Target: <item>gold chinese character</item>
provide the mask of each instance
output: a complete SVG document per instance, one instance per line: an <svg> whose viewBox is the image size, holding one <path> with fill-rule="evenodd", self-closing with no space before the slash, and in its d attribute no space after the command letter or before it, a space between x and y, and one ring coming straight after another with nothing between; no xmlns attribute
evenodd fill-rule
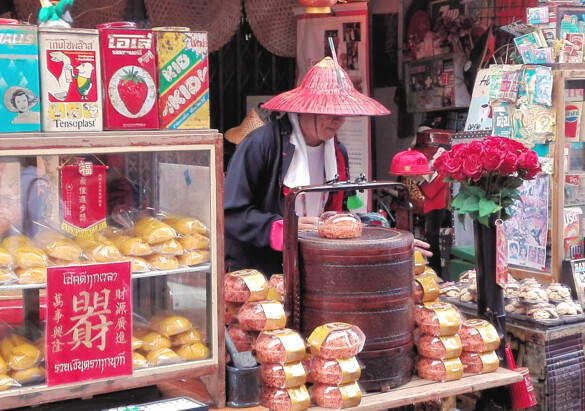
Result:
<svg viewBox="0 0 585 411"><path fill-rule="evenodd" d="M71 320L76 322L72 328L67 331L66 335L71 334L71 340L69 344L73 345L72 349L76 349L82 344L88 348L92 348L94 341L99 340L97 347L103 351L106 345L106 335L112 322L107 320L106 314L110 314L111 310L108 307L110 290L106 289L91 294L86 291L79 292L79 296L73 296L73 309L75 313L81 313L80 315L71 317Z"/></svg>

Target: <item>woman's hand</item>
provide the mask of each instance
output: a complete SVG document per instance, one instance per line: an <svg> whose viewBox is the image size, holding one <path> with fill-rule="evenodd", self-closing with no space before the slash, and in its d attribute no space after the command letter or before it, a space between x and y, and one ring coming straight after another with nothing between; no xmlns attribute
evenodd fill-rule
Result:
<svg viewBox="0 0 585 411"><path fill-rule="evenodd" d="M432 257L433 253L427 249L431 248L430 247L430 244L427 243L418 239L414 239L413 243L416 251L419 251L423 256L428 257Z"/></svg>
<svg viewBox="0 0 585 411"><path fill-rule="evenodd" d="M299 217L298 222L298 230L301 231L313 231L317 230L317 226L319 219L318 217Z"/></svg>

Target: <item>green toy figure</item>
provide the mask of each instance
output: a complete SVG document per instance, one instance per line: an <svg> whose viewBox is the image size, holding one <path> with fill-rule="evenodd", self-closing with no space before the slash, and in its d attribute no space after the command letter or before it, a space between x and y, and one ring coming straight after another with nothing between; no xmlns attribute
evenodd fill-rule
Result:
<svg viewBox="0 0 585 411"><path fill-rule="evenodd" d="M72 19L69 9L73 4L73 0L61 0L57 2L48 0L40 0L42 8L39 12L38 22L40 27L52 27L69 28L71 27Z"/></svg>

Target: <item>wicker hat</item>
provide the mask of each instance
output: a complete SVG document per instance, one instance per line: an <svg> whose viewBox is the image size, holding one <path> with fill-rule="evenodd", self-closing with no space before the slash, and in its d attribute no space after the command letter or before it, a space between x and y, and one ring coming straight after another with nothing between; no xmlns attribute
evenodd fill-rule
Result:
<svg viewBox="0 0 585 411"><path fill-rule="evenodd" d="M299 87L277 95L263 104L262 108L269 110L286 112L320 114L347 116L359 116L382 115L390 114L389 110L375 100L363 94L356 90L347 73L331 57L326 57L308 71Z"/></svg>
<svg viewBox="0 0 585 411"><path fill-rule="evenodd" d="M227 130L224 136L226 140L236 145L240 143L250 132L264 125L265 124L259 116L254 109L251 109L240 125Z"/></svg>

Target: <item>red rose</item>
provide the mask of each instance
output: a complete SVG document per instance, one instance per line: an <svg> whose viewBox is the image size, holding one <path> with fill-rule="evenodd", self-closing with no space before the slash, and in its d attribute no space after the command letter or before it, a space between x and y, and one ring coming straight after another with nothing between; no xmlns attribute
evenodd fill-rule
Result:
<svg viewBox="0 0 585 411"><path fill-rule="evenodd" d="M473 155L481 155L481 154L483 150L483 146L481 142L477 141L473 141L469 143L468 144L465 151L465 156L467 157Z"/></svg>
<svg viewBox="0 0 585 411"><path fill-rule="evenodd" d="M502 137L488 137L482 140L482 145L485 147L491 147L495 148L500 151L505 151L507 146L507 140L510 140L509 139Z"/></svg>
<svg viewBox="0 0 585 411"><path fill-rule="evenodd" d="M527 149L523 144L515 140L509 139L507 139L507 146L509 150L510 151L514 153L519 155L521 153L526 151Z"/></svg>
<svg viewBox="0 0 585 411"><path fill-rule="evenodd" d="M540 165L538 169L531 170L526 172L524 179L528 180L532 180L541 170Z"/></svg>
<svg viewBox="0 0 585 411"><path fill-rule="evenodd" d="M460 171L461 167L461 160L458 158L453 158L448 152L444 152L436 159L433 165L439 174L444 175L451 175L456 174Z"/></svg>
<svg viewBox="0 0 585 411"><path fill-rule="evenodd" d="M500 152L496 147L492 146L488 146L483 149L481 160L484 169L489 172L497 170L500 165L502 160L500 156Z"/></svg>
<svg viewBox="0 0 585 411"><path fill-rule="evenodd" d="M508 175L513 173L517 170L518 158L516 154L508 152L502 157L502 161L499 168L499 173L502 175Z"/></svg>
<svg viewBox="0 0 585 411"><path fill-rule="evenodd" d="M524 170L525 174L524 174L523 178L529 180L534 178L541 170L541 165L538 159L537 153L532 150L528 150L520 155L518 161L518 167Z"/></svg>
<svg viewBox="0 0 585 411"><path fill-rule="evenodd" d="M540 169L540 164L537 153L532 150L528 150L522 153L521 153L518 159L518 167L519 167L528 171L531 171L536 169Z"/></svg>
<svg viewBox="0 0 585 411"><path fill-rule="evenodd" d="M462 165L462 170L465 175L475 181L479 180L482 175L483 171L483 167L481 157L479 154L472 154L464 159Z"/></svg>
<svg viewBox="0 0 585 411"><path fill-rule="evenodd" d="M467 149L468 144L466 143L458 143L460 144L453 145L450 151L450 156L453 158L464 156Z"/></svg>

